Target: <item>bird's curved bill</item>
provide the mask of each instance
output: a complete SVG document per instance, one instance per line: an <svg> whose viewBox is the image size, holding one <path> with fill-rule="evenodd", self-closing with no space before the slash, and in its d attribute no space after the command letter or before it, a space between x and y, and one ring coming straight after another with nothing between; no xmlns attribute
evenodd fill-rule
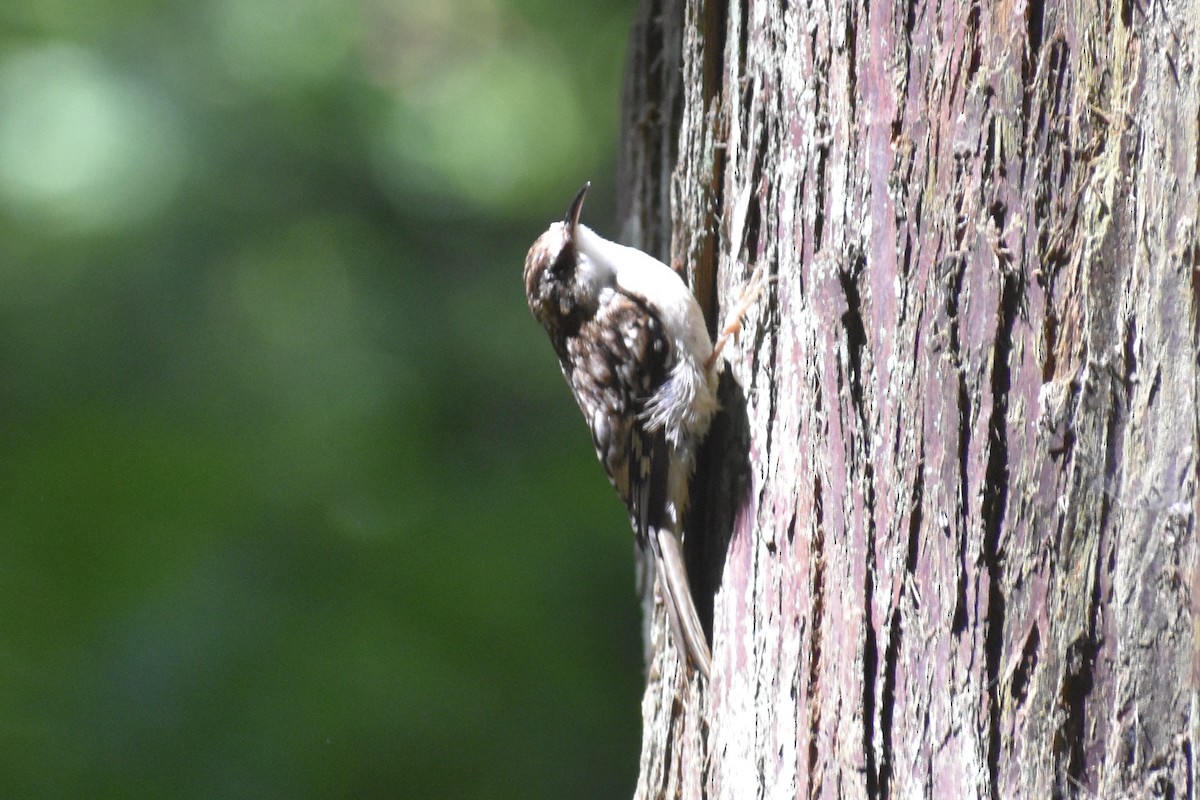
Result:
<svg viewBox="0 0 1200 800"><path fill-rule="evenodd" d="M579 222L583 204L587 193L590 187L590 180L583 185L583 186L571 204L564 219L564 222L569 230L573 230Z"/></svg>

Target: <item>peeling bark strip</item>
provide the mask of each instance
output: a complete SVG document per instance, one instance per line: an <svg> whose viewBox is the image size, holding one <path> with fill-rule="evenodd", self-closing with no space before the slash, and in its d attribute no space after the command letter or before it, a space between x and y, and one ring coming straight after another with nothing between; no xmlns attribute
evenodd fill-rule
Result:
<svg viewBox="0 0 1200 800"><path fill-rule="evenodd" d="M678 663L653 662L643 705L645 724L639 797L1064 798L1197 797L1200 699L1200 571L1197 543L1200 460L1200 0L1135 3L790 3L645 0L632 40L625 96L620 214L627 241L674 258L715 322L758 262L778 278L730 354L721 417L698 475L688 541L703 614L711 610L715 670L711 686L688 684Z"/></svg>

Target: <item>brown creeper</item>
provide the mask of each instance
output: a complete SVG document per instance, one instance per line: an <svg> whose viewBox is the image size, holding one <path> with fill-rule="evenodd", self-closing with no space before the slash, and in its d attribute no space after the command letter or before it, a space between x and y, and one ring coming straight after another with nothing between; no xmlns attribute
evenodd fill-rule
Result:
<svg viewBox="0 0 1200 800"><path fill-rule="evenodd" d="M524 278L528 302L534 317L547 330L567 382L589 426L597 455L628 509L639 546L649 547L676 642L707 678L712 658L690 590L682 552L681 536L696 453L717 408L716 390L720 371L702 312L689 289L674 270L646 253L608 241L578 222L589 184L584 185L562 221L553 223L533 244L525 261Z"/></svg>

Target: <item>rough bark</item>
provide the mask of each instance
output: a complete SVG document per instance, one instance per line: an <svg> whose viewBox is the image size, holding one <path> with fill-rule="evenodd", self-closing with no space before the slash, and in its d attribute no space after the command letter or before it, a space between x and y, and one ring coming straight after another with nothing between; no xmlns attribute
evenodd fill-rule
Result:
<svg viewBox="0 0 1200 800"><path fill-rule="evenodd" d="M700 0L645 0L633 37L626 90L620 212L626 240L673 259L687 273L711 320L717 320L757 263L777 278L730 355L721 397L726 408L697 474L688 540L703 615L712 614L713 684L689 678L672 655L651 662L646 697L640 797L1195 797L1200 709L1200 579L1196 532L1200 503L1200 2L951 4L704 2ZM652 655L665 635L660 614L647 639Z"/></svg>

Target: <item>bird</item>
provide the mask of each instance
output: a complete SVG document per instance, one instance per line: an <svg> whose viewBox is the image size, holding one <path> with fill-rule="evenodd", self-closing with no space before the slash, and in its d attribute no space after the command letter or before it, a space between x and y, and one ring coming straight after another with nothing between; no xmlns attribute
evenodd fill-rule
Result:
<svg viewBox="0 0 1200 800"><path fill-rule="evenodd" d="M682 534L695 458L719 408L717 392L721 369L718 356L728 336L735 333L749 303L743 298L735 322L725 327L714 346L699 304L677 271L645 252L604 239L579 221L590 182L579 191L563 219L555 222L533 242L526 258L523 277L530 312L547 332L567 383L590 430L597 457L627 509L638 544L651 555L674 640L692 666L709 679L712 657L690 587L682 547Z"/></svg>

